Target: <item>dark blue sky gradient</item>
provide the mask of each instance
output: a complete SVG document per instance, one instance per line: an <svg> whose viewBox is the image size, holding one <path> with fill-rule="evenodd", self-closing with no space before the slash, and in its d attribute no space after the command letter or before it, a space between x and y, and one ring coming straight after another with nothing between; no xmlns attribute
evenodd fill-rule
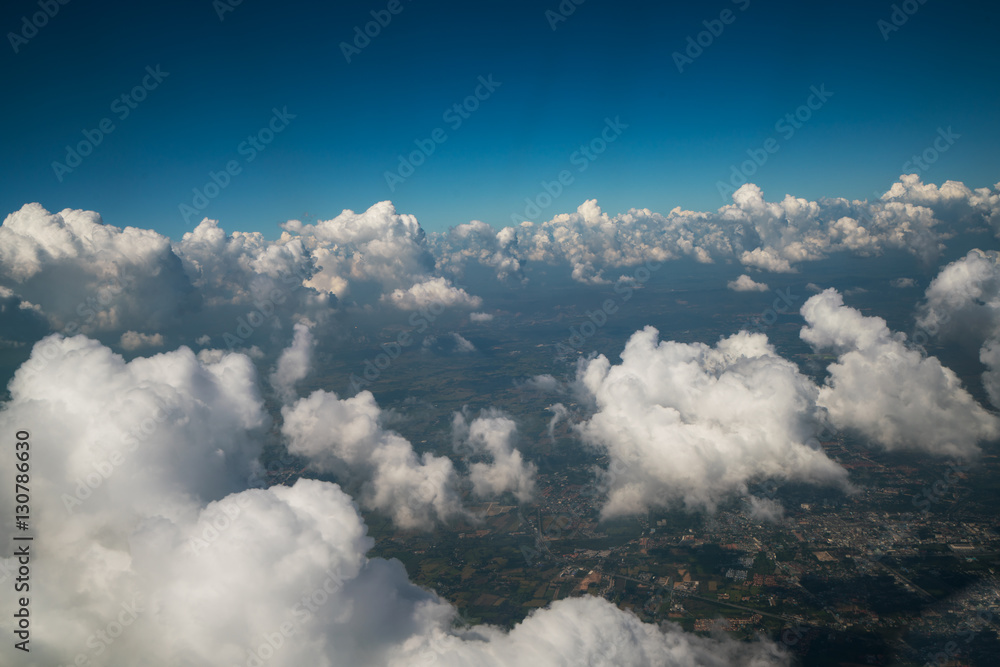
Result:
<svg viewBox="0 0 1000 667"><path fill-rule="evenodd" d="M997 74L1000 64L996 10L988 3L926 1L885 41L876 22L891 16L892 2L790 3L761 0L690 3L645 3L587 0L553 32L544 14L560 3L402 1L403 10L348 65L339 46L387 2L324 3L244 1L220 21L211 2L87 2L71 0L15 54L6 35L21 30L21 17L39 11L36 3L17 0L0 9L4 157L0 167L0 203L4 215L33 200L54 211L67 207L98 210L109 224L151 227L178 239L204 216L219 219L227 230L259 230L276 237L279 222L308 215L326 218L388 198L433 231L477 218L502 227L565 168L574 180L538 218L547 219L593 197L610 213L633 208L714 210L724 203L716 184L772 136L781 146L751 177L772 201L783 196L868 198L892 184L909 158L933 144L939 126L962 135L922 176L927 181L961 180L976 188L1000 181ZM51 165L107 116L116 128L60 183ZM680 74L671 56L728 7L736 19ZM383 176L439 126L448 138L392 193ZM242 169L199 214L186 221L178 208L232 159ZM823 84L834 96L787 140L775 131L775 121L807 101L811 87ZM606 117L618 117L629 126L583 173L570 161L575 150L600 134ZM147 67L159 65L170 75L122 121L110 110L112 101L141 82ZM251 163L237 152L242 141L268 124L275 106L297 116ZM442 118L443 112L475 91L478 77L491 75L501 86L454 131Z"/></svg>

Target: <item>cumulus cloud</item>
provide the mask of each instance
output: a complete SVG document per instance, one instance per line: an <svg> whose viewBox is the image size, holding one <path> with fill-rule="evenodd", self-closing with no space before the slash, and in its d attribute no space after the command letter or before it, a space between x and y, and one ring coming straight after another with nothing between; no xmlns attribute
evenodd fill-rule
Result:
<svg viewBox="0 0 1000 667"><path fill-rule="evenodd" d="M744 274L739 276L736 280L727 282L727 288L731 290L740 292L753 291L758 291L763 292L768 290L769 288L767 284L754 281L749 275Z"/></svg>
<svg viewBox="0 0 1000 667"><path fill-rule="evenodd" d="M973 249L963 257L943 267L928 286L918 317L918 326L933 335L940 335L946 339L981 342L994 336L1000 329L1000 252Z"/></svg>
<svg viewBox="0 0 1000 667"><path fill-rule="evenodd" d="M800 263L818 260L843 251L862 256L878 255L889 249L902 249L929 261L938 255L945 240L962 231L976 229L984 219L1000 234L1000 195L996 187L971 190L962 184L949 181L940 187L922 184L917 175L905 175L882 197L872 202L834 198L811 201L789 195L777 201L767 201L760 188L749 182L732 194L733 202L714 211L686 211L678 207L665 214L637 208L612 216L602 211L595 200L584 201L575 212L558 214L544 224L525 222L496 231L479 221L453 228L446 234L431 237L442 270L460 275L464 264L471 261L496 269L499 275L510 275L511 267L533 262L568 265L573 279L586 284L607 284L607 269L657 263L687 257L706 264L719 259L736 260L748 267L779 273L795 272Z"/></svg>
<svg viewBox="0 0 1000 667"><path fill-rule="evenodd" d="M654 627L596 597L564 600L532 614L509 632L492 626L457 627L457 610L432 592L411 584L401 563L366 556L373 543L351 498L333 483L301 478L294 486L260 487L254 463L266 425L253 364L241 354L219 354L206 364L186 348L128 362L93 340L55 336L36 345L32 356L44 355L48 363L17 371L0 422L6 432L30 429L33 499L31 528L47 538L32 544L32 570L46 575L31 579L32 608L48 610L36 620L25 665L98 663L112 667L196 664L344 665L487 664L700 665L786 665L789 657L770 642L747 643L694 636L673 625ZM369 442L377 429L355 413L335 437ZM12 618L17 603L13 596L2 597L0 612ZM12 456L0 460L0 472L13 478ZM6 556L0 562L5 579L18 563ZM13 514L12 497L2 496L0 510ZM365 413L363 397L356 406L334 408ZM0 526L0 537L11 539L13 526ZM319 404L337 399L319 395Z"/></svg>
<svg viewBox="0 0 1000 667"><path fill-rule="evenodd" d="M549 608L534 613L507 633L495 628L475 628L474 633L438 632L421 636L409 643L390 665L397 667L420 664L449 666L486 665L493 667L514 667L528 663L541 667L561 665L592 665L596 667L655 665L666 667L725 667L738 664L753 667L788 665L792 662L787 653L769 642L741 643L728 639L698 637L685 632L676 624L666 623L659 627L641 622L632 612L622 612L602 599L587 596L556 601Z"/></svg>
<svg viewBox="0 0 1000 667"><path fill-rule="evenodd" d="M764 522L778 524L784 519L784 508L780 503L773 499L756 497L751 495L747 498L748 504L748 515L753 519Z"/></svg>
<svg viewBox="0 0 1000 667"><path fill-rule="evenodd" d="M123 349L128 350L135 350L144 347L162 347L164 343L163 337L160 333L152 334L148 334L132 331L127 331L120 337L120 344Z"/></svg>
<svg viewBox="0 0 1000 667"><path fill-rule="evenodd" d="M153 231L129 227L122 229L106 224L96 212L66 209L54 215L35 202L8 215L0 228L0 285L12 290L23 299L38 306L38 311L46 316L51 328L69 334L159 327L200 306L199 299L171 246L168 238Z"/></svg>
<svg viewBox="0 0 1000 667"><path fill-rule="evenodd" d="M454 287L447 278L437 277L411 286L407 289L397 289L383 298L397 307L404 310L423 310L432 306L476 308L482 305L482 301L480 297L470 295L463 289Z"/></svg>
<svg viewBox="0 0 1000 667"><path fill-rule="evenodd" d="M550 374L540 374L532 377L525 381L523 386L545 392L549 392L556 393L562 391L562 385L555 377Z"/></svg>
<svg viewBox="0 0 1000 667"><path fill-rule="evenodd" d="M476 307L482 302L452 285L443 276L435 276L435 258L430 252L425 233L414 215L397 213L391 202L385 201L374 205L362 213L345 210L333 219L306 224L293 220L283 224L283 239L300 241L310 253L317 270L306 284L318 290L335 294L342 300L349 297L359 304L369 304L382 301L404 309L414 309L429 305Z"/></svg>
<svg viewBox="0 0 1000 667"><path fill-rule="evenodd" d="M920 333L958 342L968 347L980 346L979 359L986 369L982 377L983 384L992 404L1000 408L1000 312L1000 252L973 249L964 257L943 267L927 288L924 301L920 307L917 320Z"/></svg>
<svg viewBox="0 0 1000 667"><path fill-rule="evenodd" d="M832 288L810 298L800 310L807 323L800 336L817 350L832 349L840 355L828 368L829 376L819 393L818 404L827 410L830 420L836 427L856 429L889 450L915 450L933 454L969 457L979 453L977 442L994 439L1000 435L1000 421L981 407L962 386L957 376L936 359L906 345L906 335L891 332L882 318L865 316L857 310L844 305L842 296Z"/></svg>
<svg viewBox="0 0 1000 667"><path fill-rule="evenodd" d="M453 332L449 334L440 336L426 336L423 340L422 345L422 349L427 352L446 355L451 354L468 354L476 351L475 345L470 341L456 332Z"/></svg>
<svg viewBox="0 0 1000 667"><path fill-rule="evenodd" d="M656 328L648 327L633 334L625 347L619 365L613 365L603 355L580 365L577 378L582 392L597 405L595 414L577 427L585 441L606 451L610 458L609 469L602 474L608 497L601 514L606 517L643 512L649 508L681 502L687 507L712 510L725 496L746 495L748 482L766 478L846 486L847 472L823 454L814 438L817 426L815 411L816 387L790 362L777 355L765 335L742 332L719 341L716 346L660 341Z"/></svg>
<svg viewBox="0 0 1000 667"><path fill-rule="evenodd" d="M751 251L744 251L740 257L740 262L747 266L774 273L795 273L788 259L781 257L773 250L769 248L756 248Z"/></svg>
<svg viewBox="0 0 1000 667"><path fill-rule="evenodd" d="M275 369L269 378L272 386L284 402L290 402L295 396L294 388L296 383L305 378L310 369L314 345L314 341L309 327L302 323L297 323L294 327L294 334L292 344L281 353Z"/></svg>
<svg viewBox="0 0 1000 667"><path fill-rule="evenodd" d="M533 498L537 468L534 464L525 462L519 450L514 445L517 431L516 422L496 410L487 411L469 423L464 413L455 413L453 419L453 437L458 448L465 444L472 456L487 456L490 462L474 462L469 465L469 478L472 484L474 494L483 498L492 498L509 491L521 502L528 502Z"/></svg>
<svg viewBox="0 0 1000 667"><path fill-rule="evenodd" d="M364 480L361 501L365 506L388 514L399 527L428 529L438 522L465 515L457 489L458 480L451 459L427 453L418 456L409 441L393 431L384 429L380 423L381 411L371 393L364 390L352 398L340 399L335 393L320 390L282 409L282 434L287 438L289 453L306 457L317 471L357 476Z"/></svg>
<svg viewBox="0 0 1000 667"><path fill-rule="evenodd" d="M491 321L494 319L494 315L489 313L481 312L474 312L469 315L470 321L476 323L486 323Z"/></svg>

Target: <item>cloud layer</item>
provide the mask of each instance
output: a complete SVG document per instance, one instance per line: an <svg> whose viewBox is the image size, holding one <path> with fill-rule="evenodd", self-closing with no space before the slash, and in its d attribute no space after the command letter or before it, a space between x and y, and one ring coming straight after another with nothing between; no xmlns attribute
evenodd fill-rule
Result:
<svg viewBox="0 0 1000 667"><path fill-rule="evenodd" d="M580 366L577 379L584 393L596 404L596 413L577 428L585 441L606 450L612 461L604 477L608 495L603 511L605 517L642 512L649 508L681 502L688 508L713 509L724 497L747 494L748 483L766 478L803 481L845 487L848 473L822 453L814 439L818 424L815 403L817 388L790 362L778 356L763 334L739 333L719 341L716 346L660 341L656 328L648 327L632 335L621 355L621 365L612 365L603 355Z"/></svg>
<svg viewBox="0 0 1000 667"><path fill-rule="evenodd" d="M831 288L810 298L801 310L808 325L801 332L802 338L818 350L831 349L839 353L838 360L828 367L829 376L820 391L818 403L827 410L832 423L839 428L856 429L890 450L907 449L942 455L969 457L977 455L979 441L996 439L1000 434L1000 421L981 407L962 386L957 376L933 357L927 357L921 351L907 347L905 335L892 333L881 318L864 316L858 310L845 306L841 295Z"/></svg>
<svg viewBox="0 0 1000 667"><path fill-rule="evenodd" d="M186 348L128 362L92 339L54 337L45 349L55 350L44 365L18 372L11 385L11 399L0 413L0 427L9 432L31 428L32 530L46 537L32 544L31 605L45 612L33 617L31 653L18 656L18 663L33 666L92 663L115 667L191 665L524 665L731 665L787 665L789 658L769 642L746 643L692 636L673 625L653 626L599 598L566 599L535 612L509 632L489 626L459 627L456 609L434 593L411 584L401 563L366 556L373 543L354 503L336 484L302 478L292 486L262 487L255 462L267 424L253 364L242 354L215 354L206 362ZM318 391L283 413L296 449L324 460L391 460L406 448L377 424L377 409L369 394L346 400ZM11 578L16 559L0 558L0 577ZM483 421L485 442L507 425ZM413 477L413 466L405 466L396 482L405 487ZM11 616L15 600L4 595L0 612ZM0 472L12 476L12 457L3 457ZM0 497L0 510L13 513L11 496ZM9 540L11 525L0 529Z"/></svg>

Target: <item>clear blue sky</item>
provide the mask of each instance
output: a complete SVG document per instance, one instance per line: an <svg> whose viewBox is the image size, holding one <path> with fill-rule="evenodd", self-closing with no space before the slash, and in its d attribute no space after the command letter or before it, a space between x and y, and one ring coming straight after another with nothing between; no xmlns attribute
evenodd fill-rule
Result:
<svg viewBox="0 0 1000 667"><path fill-rule="evenodd" d="M925 181L961 180L976 188L1000 181L997 73L1000 69L999 22L993 4L910 0L916 11L885 40L877 21L892 19L892 2L793 3L758 0L676 3L586 0L552 30L546 10L558 11L559 3L400 1L398 13L348 63L340 47L389 2L317 3L245 0L220 19L213 2L87 2L70 0L15 52L8 33L25 34L22 18L40 12L37 0L4 2L0 21L5 37L0 56L4 94L0 201L4 215L33 200L52 210L68 207L98 210L109 224L152 227L177 239L206 214L230 229L259 230L274 237L279 222L308 215L326 218L388 198L433 231L476 218L500 226L565 169L573 179L541 219L595 197L607 212L631 207L715 209L723 203L716 185L770 137L781 147L751 177L771 200L785 195L867 197L897 178L906 159L932 145L939 126L962 135L924 174ZM448 137L392 192L384 176L438 128ZM185 220L178 208L232 159L239 171L197 215ZM807 101L811 87L823 85L834 95L787 139L774 123ZM115 127L60 183L51 163L66 163L66 146L79 144L107 118ZM582 172L573 151L599 136L609 116L629 126ZM728 8L730 23L679 73L674 56ZM501 83L460 124L443 113L476 91L480 75ZM269 124L273 107L295 115L261 152L240 143ZM133 110L117 99L145 81L150 89ZM158 66L169 75L157 83L145 68Z"/></svg>

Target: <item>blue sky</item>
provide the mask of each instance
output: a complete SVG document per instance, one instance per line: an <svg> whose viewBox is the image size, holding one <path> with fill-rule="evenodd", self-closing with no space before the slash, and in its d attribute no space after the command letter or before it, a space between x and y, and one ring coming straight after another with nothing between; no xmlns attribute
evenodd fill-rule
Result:
<svg viewBox="0 0 1000 667"><path fill-rule="evenodd" d="M959 135L922 174L925 181L960 180L975 188L998 182L998 20L990 4L910 0L906 21L890 32L877 22L893 20L892 2L793 3L752 0L661 4L586 0L551 28L560 2L427 2L401 0L391 15L388 2L326 3L244 1L220 16L213 2L67 2L34 34L22 21L41 11L37 2L6 2L0 17L5 37L0 57L5 94L0 199L4 215L33 200L54 211L66 207L98 210L109 224L150 227L178 239L204 216L219 219L226 230L258 230L273 238L284 219L326 217L389 199L431 231L479 218L496 226L507 224L552 181L565 171L562 191L536 218L545 219L595 197L609 213L633 208L714 210L725 203L716 185L772 138L777 147L750 177L772 200L783 196L868 198L893 183L910 157L932 147L940 127ZM791 135L774 124L808 102L813 86L832 92ZM392 18L348 63L341 46L373 20L372 11ZM419 150L416 141L435 148L411 174L389 186L385 174L399 169L400 156ZM626 125L593 161L574 153L600 136L608 118ZM243 142L268 127L275 108L291 117L260 151ZM70 171L53 168L53 161L69 166L66 147L88 141L83 132L102 141ZM202 189L232 161L233 173L214 196L198 203L192 189ZM679 71L674 56L702 33L703 50ZM466 118L444 113L477 92ZM146 81L141 101L119 99ZM179 205L206 204L185 216ZM480 77L500 84L488 92Z"/></svg>

